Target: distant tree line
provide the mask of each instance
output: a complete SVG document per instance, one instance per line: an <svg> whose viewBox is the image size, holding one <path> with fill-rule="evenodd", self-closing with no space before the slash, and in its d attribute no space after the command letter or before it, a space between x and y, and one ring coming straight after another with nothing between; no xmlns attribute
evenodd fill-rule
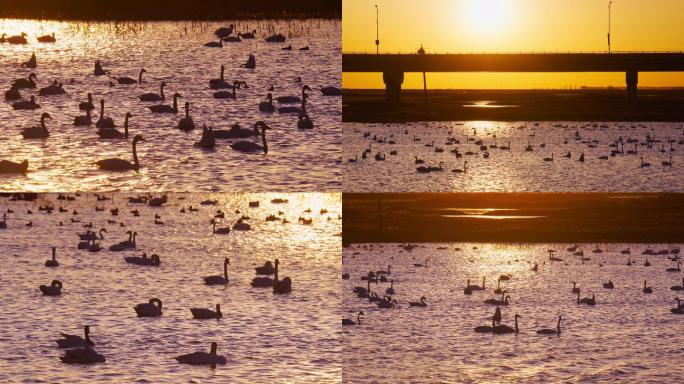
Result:
<svg viewBox="0 0 684 384"><path fill-rule="evenodd" d="M0 18L17 18L63 20L210 20L272 18L341 18L341 0L145 0L0 0Z"/></svg>

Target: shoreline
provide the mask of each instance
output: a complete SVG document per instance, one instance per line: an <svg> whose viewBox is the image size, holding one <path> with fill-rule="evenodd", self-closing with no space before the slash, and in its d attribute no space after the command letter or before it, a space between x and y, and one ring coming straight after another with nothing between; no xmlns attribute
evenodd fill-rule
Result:
<svg viewBox="0 0 684 384"><path fill-rule="evenodd" d="M273 2L260 0L252 2L227 2L219 0L206 0L199 3L190 3L173 0L150 0L143 3L131 0L119 0L115 2L72 0L69 6L57 1L26 0L22 2L11 2L7 0L0 0L0 19L23 19L61 21L211 21L261 19L306 19L310 18L341 19L341 0L293 0L286 2Z"/></svg>
<svg viewBox="0 0 684 384"><path fill-rule="evenodd" d="M478 120L501 121L606 121L633 122L684 122L684 88L644 88L639 90L638 101L632 105L627 103L625 89L613 88L588 88L572 90L428 90L428 114L425 113L424 97L423 90L403 90L401 104L396 107L390 107L385 104L384 89L365 90L343 89L343 122L386 123L394 123L424 121L473 121ZM489 101L489 107L471 107L477 101Z"/></svg>
<svg viewBox="0 0 684 384"><path fill-rule="evenodd" d="M681 220L684 215L684 194L648 193L395 193L343 193L343 214L344 220L343 243L456 242L559 243L679 243L684 242L684 225ZM445 216L455 216L454 212L473 209L495 209L491 214L502 217L511 216L535 216L535 218L515 219L483 219Z"/></svg>

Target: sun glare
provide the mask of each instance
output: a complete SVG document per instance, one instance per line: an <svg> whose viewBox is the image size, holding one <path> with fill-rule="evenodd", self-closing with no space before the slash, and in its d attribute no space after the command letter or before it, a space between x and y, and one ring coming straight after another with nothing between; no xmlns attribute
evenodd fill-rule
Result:
<svg viewBox="0 0 684 384"><path fill-rule="evenodd" d="M481 32L490 32L500 30L504 23L506 22L508 14L507 4L507 0L470 0L466 9L468 21L472 28Z"/></svg>

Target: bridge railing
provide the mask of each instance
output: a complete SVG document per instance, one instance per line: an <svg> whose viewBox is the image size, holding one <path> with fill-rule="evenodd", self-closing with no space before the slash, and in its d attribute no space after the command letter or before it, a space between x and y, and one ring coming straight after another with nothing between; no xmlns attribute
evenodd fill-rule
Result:
<svg viewBox="0 0 684 384"><path fill-rule="evenodd" d="M559 51L551 52L529 51L515 51L499 52L495 51L469 52L429 52L424 55L488 55L492 54L501 55L519 55L523 54L548 55L569 54L684 54L684 51L612 51L608 53L608 51ZM374 52L360 52L354 51L344 52L343 50L342 55L366 55L370 56L385 55L420 55L415 52L385 52L378 54Z"/></svg>

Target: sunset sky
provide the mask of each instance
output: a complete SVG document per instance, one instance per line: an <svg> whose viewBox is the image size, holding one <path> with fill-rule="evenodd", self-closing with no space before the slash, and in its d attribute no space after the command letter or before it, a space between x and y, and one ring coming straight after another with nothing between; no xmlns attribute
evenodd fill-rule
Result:
<svg viewBox="0 0 684 384"><path fill-rule="evenodd" d="M414 52L423 44L427 52L507 52L530 51L536 52L607 51L608 1L599 0L384 0L344 0L343 5L343 52L375 52L375 3L380 8L380 52ZM612 6L612 51L684 51L684 0L614 0ZM624 86L625 73L591 73L577 74L559 73L537 74L428 74L428 88L569 88L583 86ZM684 73L640 74L639 86L684 86ZM371 88L384 87L381 74L343 74L344 88ZM422 88L422 77L418 74L410 74L405 77L404 88Z"/></svg>

